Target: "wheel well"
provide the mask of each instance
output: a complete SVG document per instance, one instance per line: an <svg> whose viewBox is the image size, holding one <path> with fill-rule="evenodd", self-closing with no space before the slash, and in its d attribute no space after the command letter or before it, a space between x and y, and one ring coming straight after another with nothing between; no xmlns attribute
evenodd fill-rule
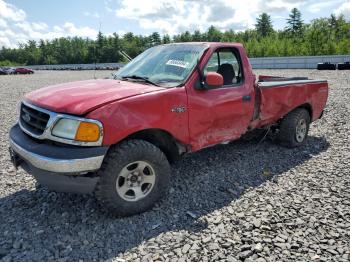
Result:
<svg viewBox="0 0 350 262"><path fill-rule="evenodd" d="M169 162L172 163L176 161L180 156L181 153L184 152L184 148L181 144L177 143L176 139L169 133L163 130L157 129L146 129L148 130L143 130L133 134L127 137L126 139L139 139L144 140L158 147L166 156Z"/></svg>
<svg viewBox="0 0 350 262"><path fill-rule="evenodd" d="M311 120L312 122L313 115L312 108L310 104L306 103L307 104L304 104L300 106L297 108L295 109L301 108L306 109L308 112Z"/></svg>
<svg viewBox="0 0 350 262"><path fill-rule="evenodd" d="M311 105L307 103L306 103L304 104L303 104L297 107L290 111L282 117L282 118L278 120L276 127L279 127L281 123L282 120L290 113L298 109L303 109L307 110L308 114L309 112L310 119L312 122L312 118L313 114Z"/></svg>

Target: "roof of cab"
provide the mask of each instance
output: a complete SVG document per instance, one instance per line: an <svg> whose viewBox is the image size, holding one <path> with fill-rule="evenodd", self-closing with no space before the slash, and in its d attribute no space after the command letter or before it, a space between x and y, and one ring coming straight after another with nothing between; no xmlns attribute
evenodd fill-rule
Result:
<svg viewBox="0 0 350 262"><path fill-rule="evenodd" d="M192 44L196 45L200 44L207 45L211 47L213 47L228 46L240 47L244 46L240 43L234 42L176 42L178 43L173 43L163 44L166 45L181 45L185 44L187 45Z"/></svg>

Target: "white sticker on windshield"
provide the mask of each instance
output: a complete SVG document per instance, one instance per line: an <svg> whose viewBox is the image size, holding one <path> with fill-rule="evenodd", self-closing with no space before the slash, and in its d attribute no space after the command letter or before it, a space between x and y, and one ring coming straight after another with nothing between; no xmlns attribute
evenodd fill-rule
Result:
<svg viewBox="0 0 350 262"><path fill-rule="evenodd" d="M178 60L168 60L166 64L166 65L170 65L179 67L186 68L189 66L189 63L184 61Z"/></svg>

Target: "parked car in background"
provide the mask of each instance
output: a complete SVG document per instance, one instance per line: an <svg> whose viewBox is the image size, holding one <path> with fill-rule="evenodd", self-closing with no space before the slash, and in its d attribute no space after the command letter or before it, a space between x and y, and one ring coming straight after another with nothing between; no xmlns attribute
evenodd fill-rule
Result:
<svg viewBox="0 0 350 262"><path fill-rule="evenodd" d="M4 68L0 68L0 75L6 75L7 74Z"/></svg>
<svg viewBox="0 0 350 262"><path fill-rule="evenodd" d="M4 67L3 70L5 73L5 74L9 75L7 74L15 74L15 71L16 69L12 67Z"/></svg>
<svg viewBox="0 0 350 262"><path fill-rule="evenodd" d="M15 69L15 74L33 74L34 72L34 71L28 68L24 68L20 67Z"/></svg>

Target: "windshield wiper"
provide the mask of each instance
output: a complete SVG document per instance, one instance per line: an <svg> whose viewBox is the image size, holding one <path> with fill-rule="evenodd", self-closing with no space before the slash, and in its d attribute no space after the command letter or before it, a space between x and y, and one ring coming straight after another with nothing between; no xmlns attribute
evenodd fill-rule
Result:
<svg viewBox="0 0 350 262"><path fill-rule="evenodd" d="M147 83L157 86L161 86L156 83L148 79L150 78L136 75L126 75L128 76L124 76L120 77L124 80L125 79L129 79L127 78L131 79L142 80Z"/></svg>

